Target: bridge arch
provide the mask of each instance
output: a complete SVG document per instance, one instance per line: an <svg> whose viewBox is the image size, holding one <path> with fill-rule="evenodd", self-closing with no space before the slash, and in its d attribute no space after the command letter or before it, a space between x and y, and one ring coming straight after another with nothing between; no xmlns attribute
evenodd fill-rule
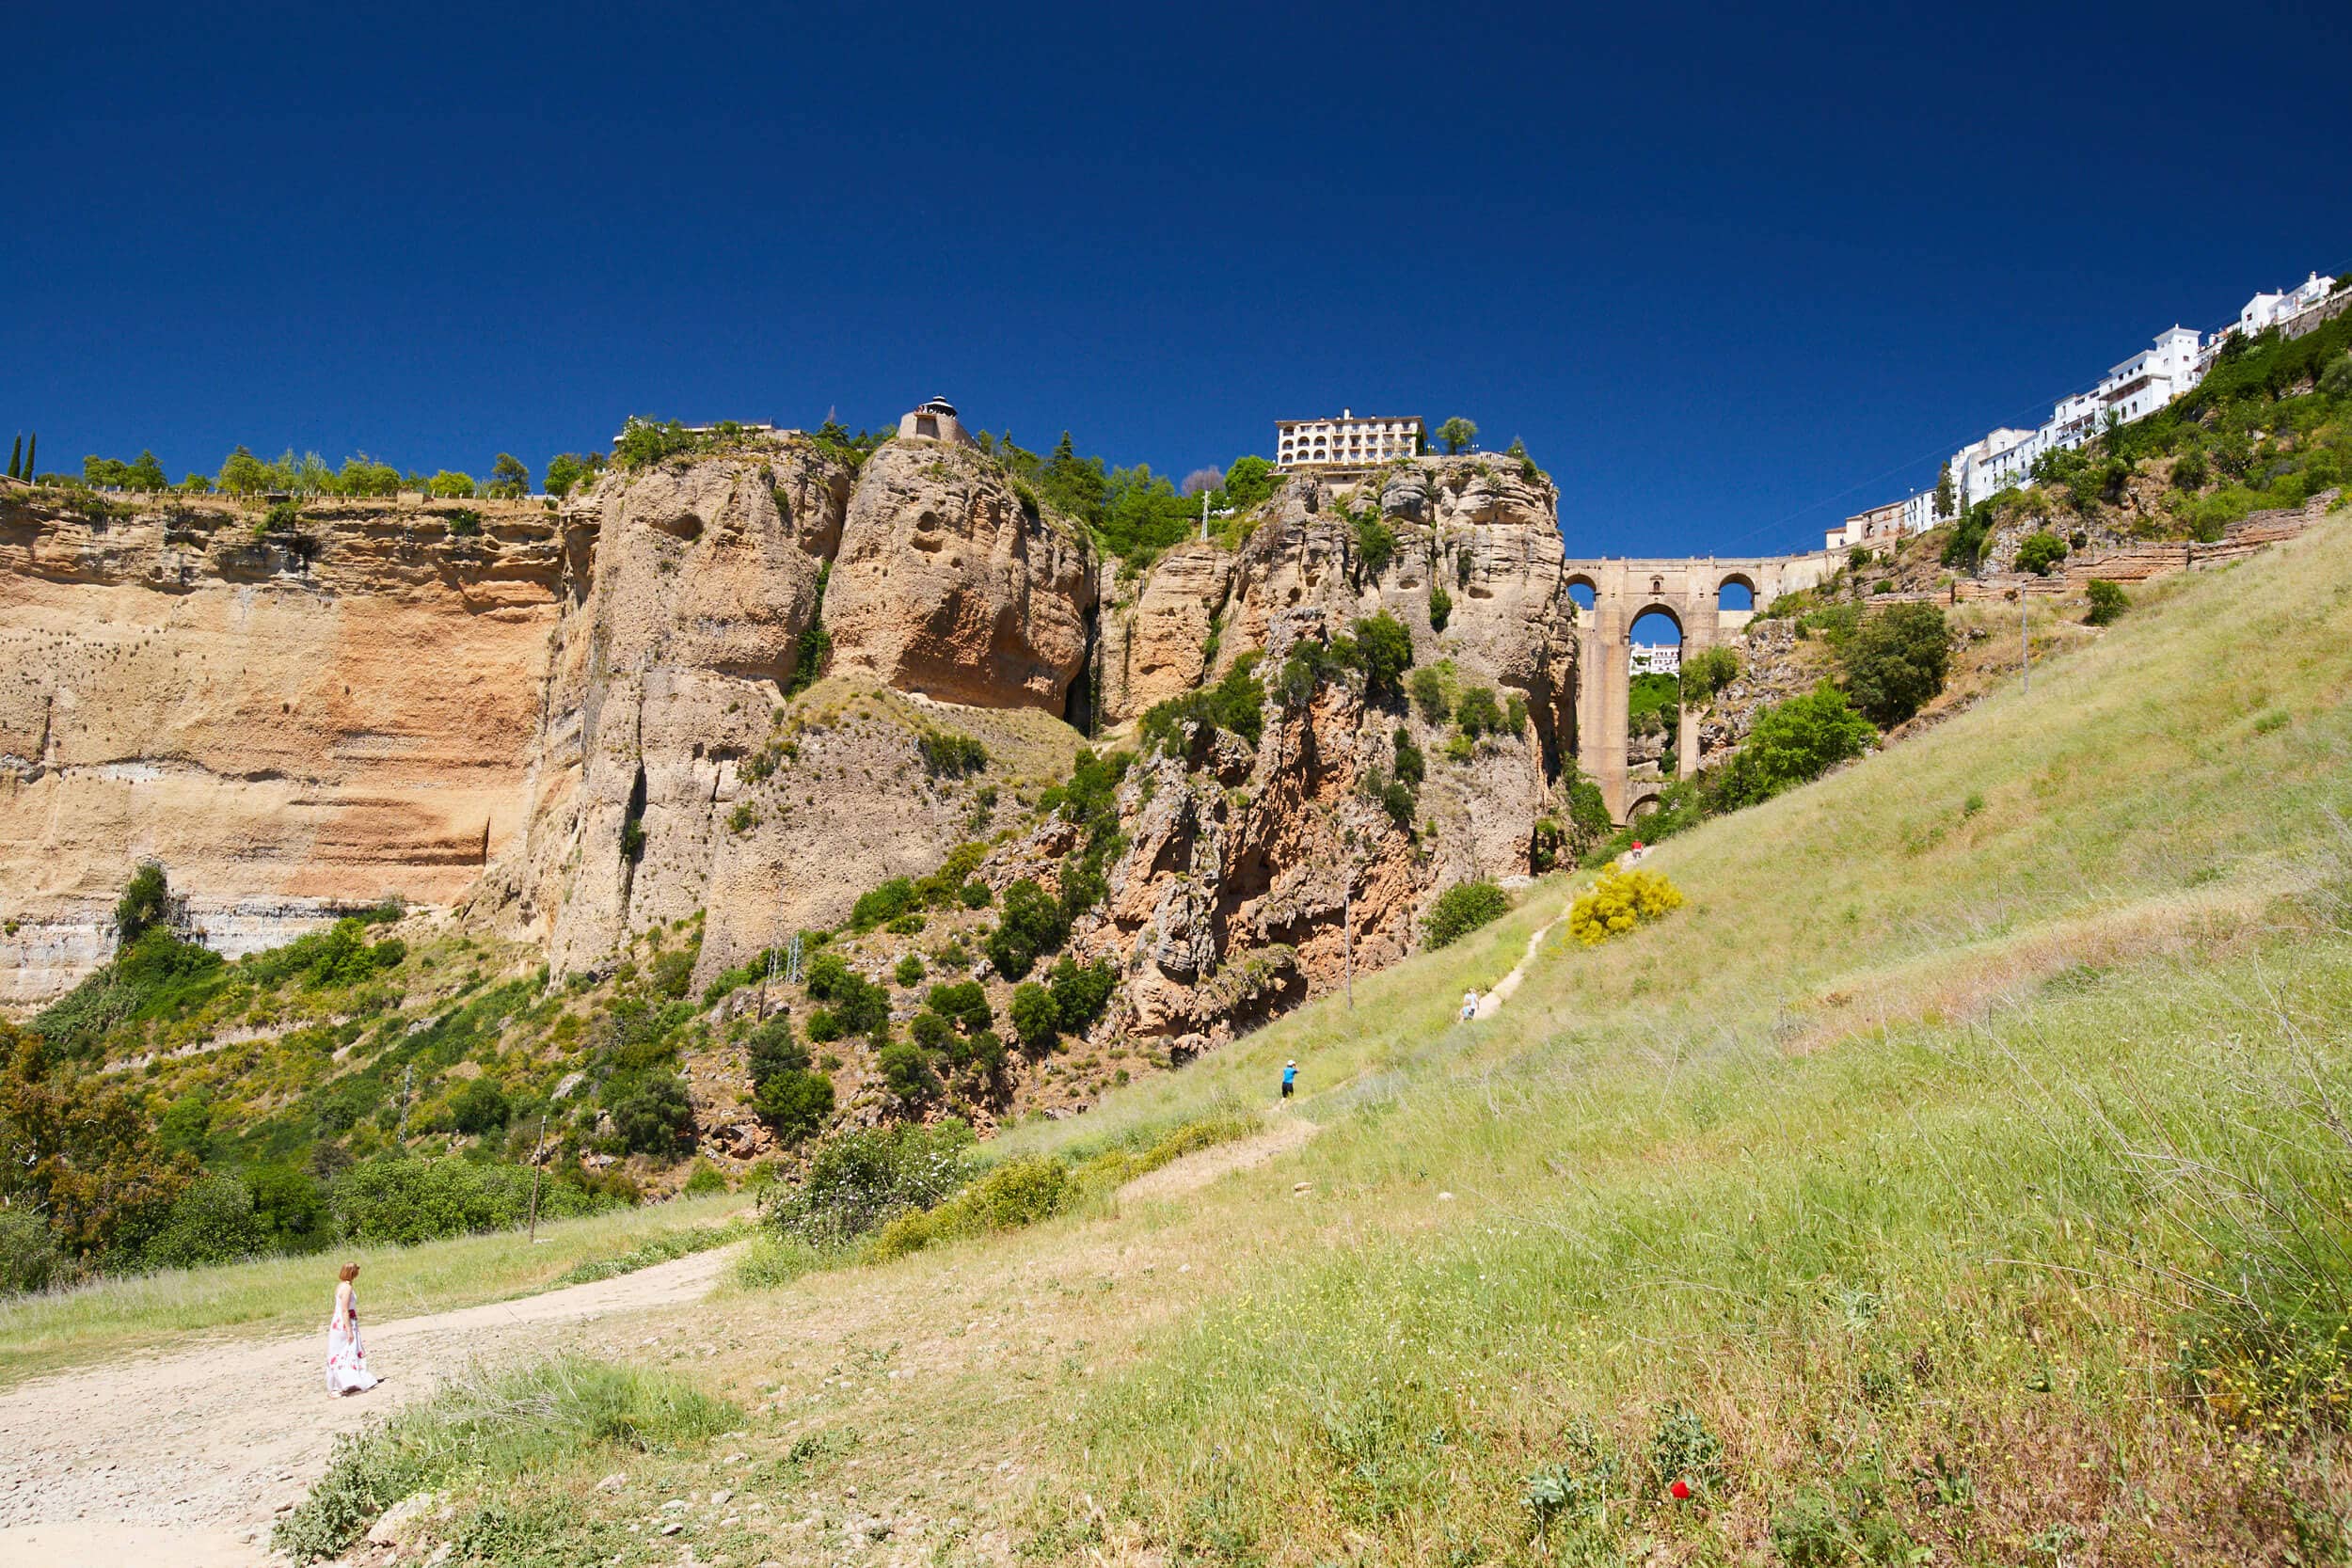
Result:
<svg viewBox="0 0 2352 1568"><path fill-rule="evenodd" d="M1824 581L1839 564L1824 553L1790 557L1657 560L1600 559L1564 562L1564 580L1579 602L1577 616L1578 658L1575 724L1577 766L1598 784L1613 819L1623 824L1656 786L1629 775L1629 728L1633 624L1646 614L1663 615L1677 628L1684 657L1738 635L1760 608L1777 596ZM1677 733L1676 772L1687 777L1700 767L1699 725L1687 715ZM1589 586L1591 604L1581 602Z"/></svg>

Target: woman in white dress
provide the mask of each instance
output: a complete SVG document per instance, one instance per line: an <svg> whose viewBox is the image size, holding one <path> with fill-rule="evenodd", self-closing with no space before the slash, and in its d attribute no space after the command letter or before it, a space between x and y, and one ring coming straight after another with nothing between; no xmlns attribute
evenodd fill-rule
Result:
<svg viewBox="0 0 2352 1568"><path fill-rule="evenodd" d="M380 1380L369 1371L358 1317L355 1282L360 1267L357 1262L348 1262L342 1266L327 1334L326 1384L330 1392L342 1396L371 1389Z"/></svg>

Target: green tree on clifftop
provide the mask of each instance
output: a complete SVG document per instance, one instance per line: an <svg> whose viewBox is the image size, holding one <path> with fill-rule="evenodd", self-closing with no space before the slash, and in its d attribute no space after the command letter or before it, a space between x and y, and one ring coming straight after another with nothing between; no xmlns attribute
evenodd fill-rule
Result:
<svg viewBox="0 0 2352 1568"><path fill-rule="evenodd" d="M1470 446L1478 433L1478 425L1466 418L1455 416L1444 420L1436 433L1436 437L1449 454L1458 454Z"/></svg>

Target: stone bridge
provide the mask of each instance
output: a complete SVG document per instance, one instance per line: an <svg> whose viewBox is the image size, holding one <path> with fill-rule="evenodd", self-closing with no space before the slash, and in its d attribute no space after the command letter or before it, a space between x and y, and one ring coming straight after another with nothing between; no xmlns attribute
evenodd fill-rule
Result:
<svg viewBox="0 0 2352 1568"><path fill-rule="evenodd" d="M1683 657L1735 637L1758 609L1780 595L1825 581L1840 562L1825 552L1788 557L1567 561L1565 569L1569 586L1590 588L1594 603L1578 617L1579 665L1573 748L1581 769L1597 783L1613 820L1622 824L1659 792L1646 779L1636 786L1628 778L1631 627L1645 614L1659 612L1678 626ZM1677 776L1689 776L1698 766L1698 725L1687 720L1678 726ZM1724 609L1726 587L1745 588L1749 608Z"/></svg>

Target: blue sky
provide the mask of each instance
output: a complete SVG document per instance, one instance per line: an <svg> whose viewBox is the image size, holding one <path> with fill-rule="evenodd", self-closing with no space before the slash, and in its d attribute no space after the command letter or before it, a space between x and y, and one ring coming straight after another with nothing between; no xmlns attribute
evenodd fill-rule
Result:
<svg viewBox="0 0 2352 1568"><path fill-rule="evenodd" d="M1808 8L1803 18L1688 8L1354 6L1339 8L576 7L539 12L430 7L51 8L11 16L0 157L19 203L0 253L0 427L38 429L45 469L152 447L171 472L214 467L235 442L484 472L501 449L529 461L606 441L626 414L879 423L932 392L1040 449L1069 427L1082 450L1174 473L1270 447L1273 420L1356 410L1473 418L1496 448L1518 435L1561 483L1563 527L1575 554L1746 553L1804 546L1844 513L1932 482L1937 456L1997 422L2025 422L2171 324L2216 325L2254 290L2352 263L2352 95L2342 7Z"/></svg>

